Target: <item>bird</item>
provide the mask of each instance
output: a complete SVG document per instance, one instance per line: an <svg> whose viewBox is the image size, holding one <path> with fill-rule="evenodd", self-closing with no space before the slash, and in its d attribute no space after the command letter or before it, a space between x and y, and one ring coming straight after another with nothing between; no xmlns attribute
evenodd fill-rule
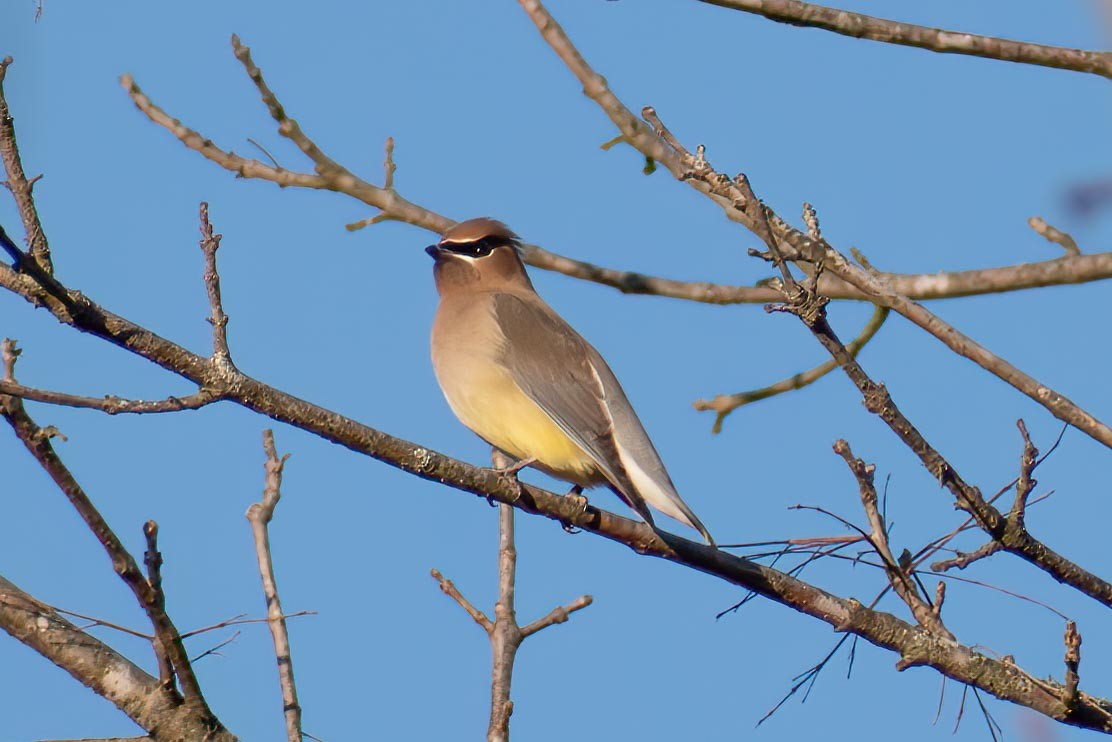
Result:
<svg viewBox="0 0 1112 742"><path fill-rule="evenodd" d="M698 531L710 546L716 545L707 529L679 495L659 455L615 375L600 354L536 293L521 258L522 241L503 223L487 216L456 223L425 251L435 260L434 275L439 301L431 333L431 357L436 378L453 413L471 431L517 463L501 470L515 473L527 465L572 484L573 495L593 486L607 486L655 530L651 507Z"/></svg>

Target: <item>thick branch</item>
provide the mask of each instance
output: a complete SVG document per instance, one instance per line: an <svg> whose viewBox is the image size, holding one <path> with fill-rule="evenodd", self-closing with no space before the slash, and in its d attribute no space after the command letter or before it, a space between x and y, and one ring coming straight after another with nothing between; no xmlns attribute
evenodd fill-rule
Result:
<svg viewBox="0 0 1112 742"><path fill-rule="evenodd" d="M842 599L781 572L669 534L654 531L648 526L590 506L583 508L566 498L442 455L420 445L400 439L270 387L237 371L225 375L201 357L95 304L84 294L71 292L73 312L57 310L57 319L126 349L201 386L215 388L233 402L424 478L547 517L626 545L641 554L663 558L736 584L900 654L905 665L926 665L959 682L967 683L1066 723L1100 730L1112 721L1112 705L1081 692L1075 712L1065 714L1061 687L1036 680L1013 664L996 660L881 612L868 610L855 601ZM41 291L10 269L0 265L0 283L36 303Z"/></svg>
<svg viewBox="0 0 1112 742"><path fill-rule="evenodd" d="M39 653L96 693L115 705L133 721L145 730L159 730L159 740L187 742L204 739L220 742L234 742L237 737L222 729L213 727L205 717L165 693L158 680L94 637L70 623L52 608L29 595L0 576L0 627L16 639Z"/></svg>
<svg viewBox="0 0 1112 742"><path fill-rule="evenodd" d="M941 53L951 53L1081 72L1112 78L1112 53L1058 47L903 23L794 0L699 0L708 4L763 16L771 20L792 25L818 28L847 36L918 48Z"/></svg>
<svg viewBox="0 0 1112 742"><path fill-rule="evenodd" d="M179 633L163 607L161 595L143 575L137 564L55 452L50 442L50 431L40 428L26 413L20 399L0 394L0 413L8 422L17 436L66 496L106 551L116 572L130 589L152 623L158 643L168 656L181 686L185 704L189 706L214 729L222 729L220 723L209 709L194 674Z"/></svg>

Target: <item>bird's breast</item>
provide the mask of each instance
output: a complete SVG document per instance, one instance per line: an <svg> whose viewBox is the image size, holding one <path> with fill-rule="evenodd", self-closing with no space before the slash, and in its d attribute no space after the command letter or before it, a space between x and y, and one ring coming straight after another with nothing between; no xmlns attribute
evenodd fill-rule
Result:
<svg viewBox="0 0 1112 742"><path fill-rule="evenodd" d="M594 461L567 436L539 406L523 392L501 360L502 336L490 312L442 304L434 322L432 337L432 357L435 374L450 407L461 422L487 442L519 460L536 458L538 467L559 478L588 486L601 480Z"/></svg>

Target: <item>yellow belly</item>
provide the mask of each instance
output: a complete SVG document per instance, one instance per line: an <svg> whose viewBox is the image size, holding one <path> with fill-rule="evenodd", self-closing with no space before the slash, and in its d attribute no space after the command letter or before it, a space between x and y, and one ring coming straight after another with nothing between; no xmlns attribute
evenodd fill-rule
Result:
<svg viewBox="0 0 1112 742"><path fill-rule="evenodd" d="M509 374L492 362L472 357L457 358L450 374L437 375L447 400L454 413L466 426L489 443L519 460L535 458L539 468L557 477L587 486L598 483L600 479L593 461L554 423L542 409L520 390Z"/></svg>

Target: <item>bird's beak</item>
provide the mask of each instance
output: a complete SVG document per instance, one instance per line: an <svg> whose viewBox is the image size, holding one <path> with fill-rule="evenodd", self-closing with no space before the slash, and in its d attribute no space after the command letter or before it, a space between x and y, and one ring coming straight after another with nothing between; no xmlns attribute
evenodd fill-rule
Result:
<svg viewBox="0 0 1112 742"><path fill-rule="evenodd" d="M441 254L441 248L437 245L431 245L425 248L425 252L434 259L437 259Z"/></svg>

